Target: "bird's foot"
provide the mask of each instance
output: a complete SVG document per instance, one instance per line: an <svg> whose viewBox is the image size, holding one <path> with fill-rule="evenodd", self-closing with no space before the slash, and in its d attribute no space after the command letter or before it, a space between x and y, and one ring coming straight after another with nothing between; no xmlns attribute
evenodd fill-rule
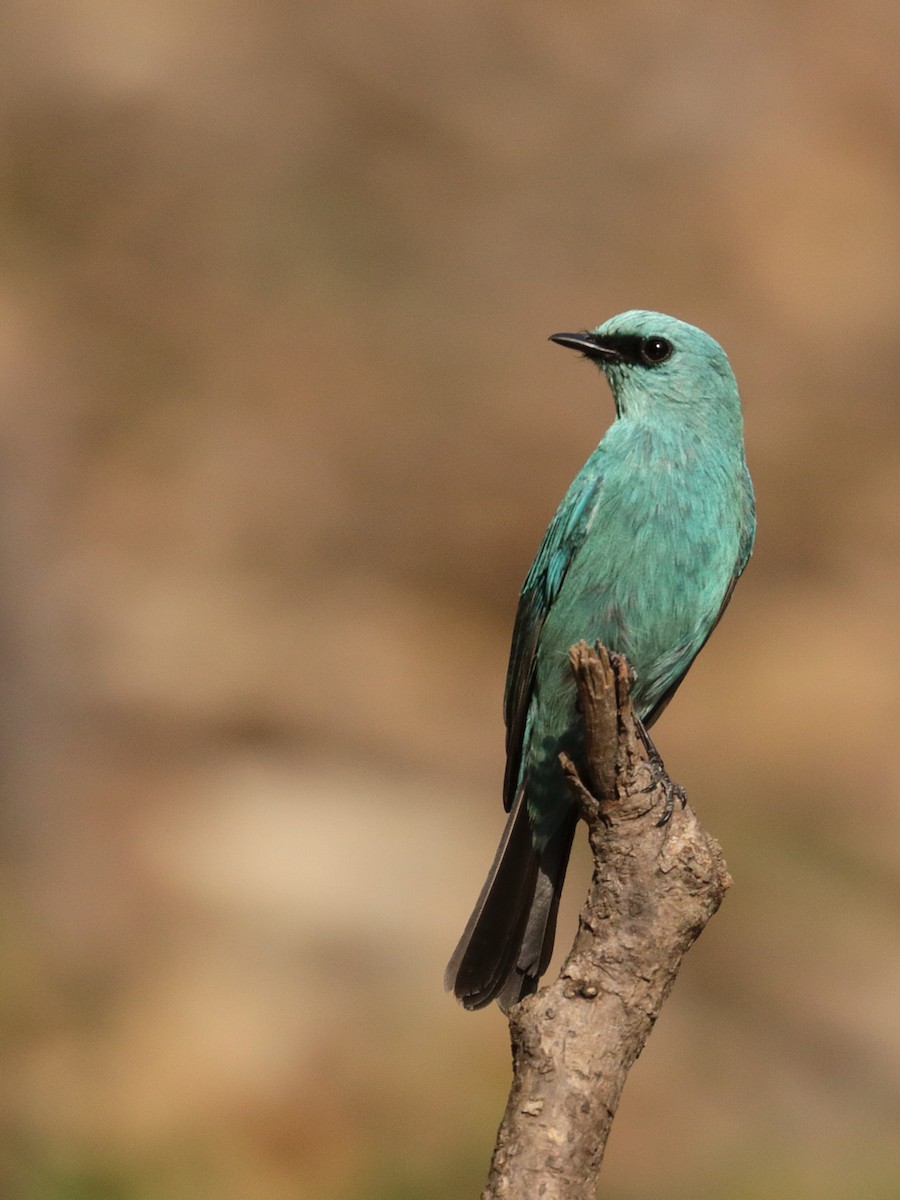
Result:
<svg viewBox="0 0 900 1200"><path fill-rule="evenodd" d="M663 792L663 811L657 822L657 828L666 825L670 819L674 810L676 800L680 802L682 809L687 805L687 795L683 788L668 777L663 761L650 736L642 722L638 722L638 730L648 755L648 763L651 773L651 781L642 791L648 794L661 788Z"/></svg>
<svg viewBox="0 0 900 1200"><path fill-rule="evenodd" d="M662 785L664 795L663 806L663 811L656 823L657 827L661 827L667 824L671 817L674 810L676 799L680 802L682 809L687 805L687 795L683 788L678 784L670 780L663 769L644 791L651 791Z"/></svg>

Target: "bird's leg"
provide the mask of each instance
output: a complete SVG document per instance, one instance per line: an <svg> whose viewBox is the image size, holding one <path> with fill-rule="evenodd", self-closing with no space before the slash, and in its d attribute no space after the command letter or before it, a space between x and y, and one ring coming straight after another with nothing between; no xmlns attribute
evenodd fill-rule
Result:
<svg viewBox="0 0 900 1200"><path fill-rule="evenodd" d="M656 825L662 826L668 823L672 815L676 799L680 801L682 809L686 806L687 797L683 788L668 777L662 758L642 721L637 719L638 732L648 754L648 762L654 777L643 791L648 792L654 791L661 782L665 795L663 812Z"/></svg>

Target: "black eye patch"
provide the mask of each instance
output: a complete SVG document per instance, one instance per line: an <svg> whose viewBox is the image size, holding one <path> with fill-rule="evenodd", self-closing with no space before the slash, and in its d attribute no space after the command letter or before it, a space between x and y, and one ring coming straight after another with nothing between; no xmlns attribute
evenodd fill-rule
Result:
<svg viewBox="0 0 900 1200"><path fill-rule="evenodd" d="M668 339L655 335L645 337L633 334L610 334L598 339L604 347L615 352L622 362L637 366L652 367L665 362L672 354L674 348Z"/></svg>

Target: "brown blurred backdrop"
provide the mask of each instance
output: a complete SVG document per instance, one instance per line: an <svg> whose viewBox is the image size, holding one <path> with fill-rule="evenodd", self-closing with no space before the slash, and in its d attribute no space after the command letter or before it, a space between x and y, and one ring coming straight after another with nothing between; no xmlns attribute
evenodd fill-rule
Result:
<svg viewBox="0 0 900 1200"><path fill-rule="evenodd" d="M897 590L900 583L898 6L890 0L746 4L340 0L336 3L6 0L0 20L0 331L3 774L0 942L3 1090L0 1194L20 1200L446 1200L478 1195L506 1094L509 1049L500 1013L464 1014L441 990L441 972L489 863L501 823L502 689L515 596L550 514L612 414L603 381L544 339L634 306L661 308L705 327L727 346L742 387L761 520L757 552L726 619L656 732L669 767L725 849L736 887L694 951L629 1083L609 1149L602 1194L610 1200L893 1200L900 1192L900 777ZM584 857L568 891L567 932L584 889Z"/></svg>

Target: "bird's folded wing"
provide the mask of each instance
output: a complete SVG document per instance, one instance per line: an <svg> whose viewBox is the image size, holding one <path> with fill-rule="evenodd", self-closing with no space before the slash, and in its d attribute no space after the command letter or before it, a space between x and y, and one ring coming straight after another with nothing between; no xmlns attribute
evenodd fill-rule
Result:
<svg viewBox="0 0 900 1200"><path fill-rule="evenodd" d="M504 700L507 758L503 792L505 810L510 811L517 791L528 712L533 690L536 656L544 623L574 558L584 541L598 502L602 481L601 473L589 462L572 484L549 526L522 589L514 627Z"/></svg>

